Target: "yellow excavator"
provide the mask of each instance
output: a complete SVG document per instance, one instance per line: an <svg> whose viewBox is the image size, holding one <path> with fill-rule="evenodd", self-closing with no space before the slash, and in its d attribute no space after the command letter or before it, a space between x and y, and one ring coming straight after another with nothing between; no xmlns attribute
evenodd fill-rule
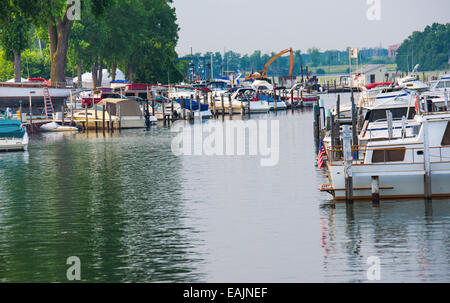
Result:
<svg viewBox="0 0 450 303"><path fill-rule="evenodd" d="M294 53L292 48L281 51L266 63L262 71L258 73L259 72L254 73L249 76L245 76L245 80L255 79L253 80L264 79L264 80L268 79L267 74L267 70L270 65L278 58L283 55L289 52L290 52L290 65L289 76L292 76L293 65Z"/></svg>

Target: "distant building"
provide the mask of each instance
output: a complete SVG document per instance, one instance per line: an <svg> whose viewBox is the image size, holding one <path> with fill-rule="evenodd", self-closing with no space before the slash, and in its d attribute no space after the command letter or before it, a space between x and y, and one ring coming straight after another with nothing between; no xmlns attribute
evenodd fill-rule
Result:
<svg viewBox="0 0 450 303"><path fill-rule="evenodd" d="M397 55L398 48L401 46L398 44L395 45L391 46L388 49L388 56L392 58L395 58Z"/></svg>
<svg viewBox="0 0 450 303"><path fill-rule="evenodd" d="M382 64L373 64L375 65L370 65L366 67L356 71L353 74L353 86L356 87L363 86L374 83L385 82L387 77L387 70L386 65Z"/></svg>

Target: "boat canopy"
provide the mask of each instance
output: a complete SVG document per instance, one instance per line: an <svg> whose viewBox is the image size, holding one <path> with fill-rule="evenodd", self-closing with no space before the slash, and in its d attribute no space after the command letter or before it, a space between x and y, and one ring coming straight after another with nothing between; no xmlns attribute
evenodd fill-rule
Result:
<svg viewBox="0 0 450 303"><path fill-rule="evenodd" d="M22 124L19 120L0 120L0 138L23 138L25 134L25 129Z"/></svg>
<svg viewBox="0 0 450 303"><path fill-rule="evenodd" d="M100 111L103 105L103 104L107 105L109 104L110 108L108 111L110 115L118 115L117 106L119 103L120 105L120 113L122 117L127 116L143 116L143 114L138 102L132 99L102 99L98 104ZM107 107L108 110L108 105Z"/></svg>

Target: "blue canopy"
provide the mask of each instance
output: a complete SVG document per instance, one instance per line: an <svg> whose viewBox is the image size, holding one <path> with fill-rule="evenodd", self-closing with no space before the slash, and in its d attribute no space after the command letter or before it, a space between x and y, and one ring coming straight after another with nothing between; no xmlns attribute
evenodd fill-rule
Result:
<svg viewBox="0 0 450 303"><path fill-rule="evenodd" d="M184 107L182 103L181 104L181 99L175 99L174 101L178 103L180 103L181 106L187 109L190 109L190 104L191 100L189 99L184 99ZM200 111L208 111L209 109L209 105L207 104L200 104ZM198 102L194 101L192 101L192 110L197 111L198 111L199 107L198 106Z"/></svg>
<svg viewBox="0 0 450 303"><path fill-rule="evenodd" d="M0 138L23 138L25 134L25 129L22 124L19 120L0 120Z"/></svg>

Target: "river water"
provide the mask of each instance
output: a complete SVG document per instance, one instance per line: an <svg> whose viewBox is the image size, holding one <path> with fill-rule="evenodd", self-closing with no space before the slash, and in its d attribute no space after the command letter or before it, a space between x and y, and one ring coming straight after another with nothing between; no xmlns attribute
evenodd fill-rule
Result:
<svg viewBox="0 0 450 303"><path fill-rule="evenodd" d="M67 282L67 257L78 256L81 262L81 279L85 282L369 282L367 273L371 265L366 262L372 256L379 258L381 282L450 282L450 200L422 201L383 201L379 207L373 207L370 202L358 202L352 207L334 203L330 195L318 191L316 186L326 182L325 172L316 168L311 109L254 116L252 120L279 120L279 160L276 166L261 166L260 156L176 156L171 149L172 140L177 134L160 125L148 130L129 130L105 136L101 133L77 134L40 134L32 137L28 152L0 154L0 282ZM328 105L335 103L336 95L322 96Z"/></svg>

